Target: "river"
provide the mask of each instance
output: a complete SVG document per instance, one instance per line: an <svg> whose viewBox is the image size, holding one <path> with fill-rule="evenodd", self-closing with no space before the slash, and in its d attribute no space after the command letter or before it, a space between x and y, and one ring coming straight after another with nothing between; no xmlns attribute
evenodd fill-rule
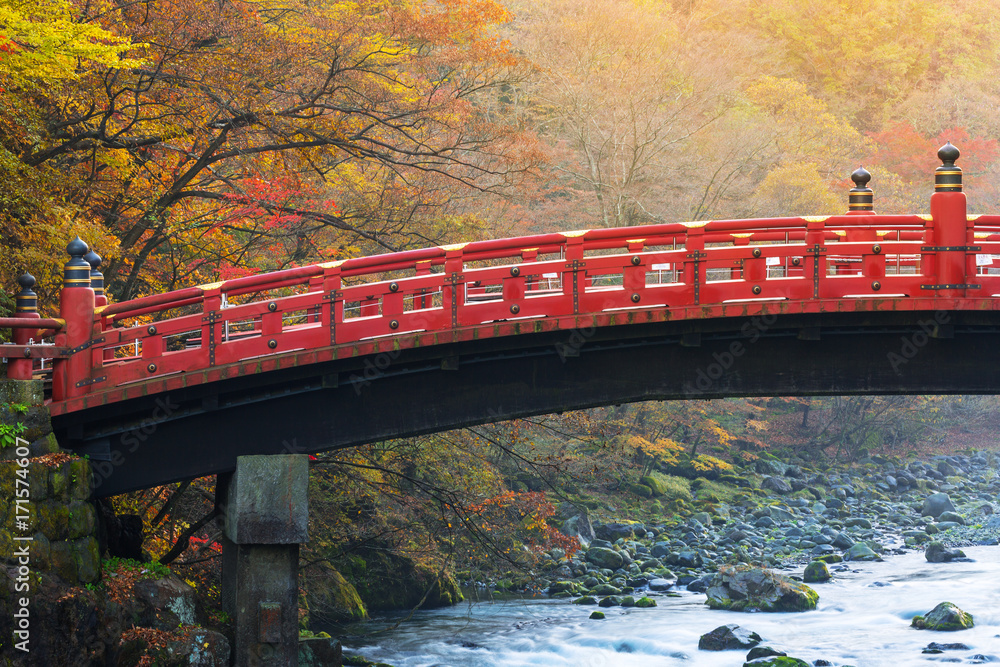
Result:
<svg viewBox="0 0 1000 667"><path fill-rule="evenodd" d="M965 664L1000 661L1000 546L965 547L964 551L975 562L934 564L926 562L921 551L887 557L883 563L850 563L851 571L836 572L831 582L813 585L821 597L816 611L780 614L711 611L704 603L706 595L682 592L681 597L658 596L656 609L605 608L606 620L588 619L595 606L576 606L565 600L537 599L474 603L418 613L395 629L387 629L402 617L379 619L351 629L368 634L345 638L345 652L402 667L621 667L697 666L741 667L746 651L707 652L697 649L699 636L721 625L735 623L761 634L764 644L811 663L821 658L836 666L879 667L940 664L943 660ZM912 616L926 613L941 601L951 601L975 617L975 629L957 632L936 632L911 629ZM931 656L920 652L931 642L965 644L970 648Z"/></svg>

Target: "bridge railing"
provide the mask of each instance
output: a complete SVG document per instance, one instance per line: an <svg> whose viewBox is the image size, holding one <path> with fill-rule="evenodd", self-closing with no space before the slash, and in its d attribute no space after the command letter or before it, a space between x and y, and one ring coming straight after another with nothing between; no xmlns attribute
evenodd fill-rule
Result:
<svg viewBox="0 0 1000 667"><path fill-rule="evenodd" d="M189 383L223 378L216 371L252 362L267 370L298 362L291 352L312 351L315 362L333 357L332 348L405 335L434 334L433 342L451 342L464 331L505 322L524 322L526 332L532 319L556 319L573 328L581 315L666 311L672 319L727 316L741 306L793 301L801 312L899 307L907 299L982 299L1000 295L1000 276L988 273L1000 251L1000 216L967 216L956 152L943 149L929 215L875 215L865 170L855 171L848 215L677 223L559 233L475 242L330 262L184 289L110 305L104 300L98 258L79 239L70 244L61 307L53 397L56 402L121 387L157 391L149 382L185 373ZM25 310L18 317L38 316Z"/></svg>

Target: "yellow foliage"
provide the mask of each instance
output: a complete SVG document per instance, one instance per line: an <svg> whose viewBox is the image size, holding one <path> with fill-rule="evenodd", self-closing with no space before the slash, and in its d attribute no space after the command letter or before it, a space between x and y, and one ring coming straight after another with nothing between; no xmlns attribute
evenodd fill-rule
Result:
<svg viewBox="0 0 1000 667"><path fill-rule="evenodd" d="M111 68L132 68L140 65L141 61L124 56L134 46L130 41L107 30L96 22L79 20L78 10L68 0L5 0L0 6L0 76L16 86L24 86L30 82L41 83L76 78L96 65Z"/></svg>

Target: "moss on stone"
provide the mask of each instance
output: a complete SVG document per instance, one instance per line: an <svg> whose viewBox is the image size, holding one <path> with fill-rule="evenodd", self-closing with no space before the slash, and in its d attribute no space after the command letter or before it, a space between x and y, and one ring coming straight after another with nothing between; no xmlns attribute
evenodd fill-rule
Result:
<svg viewBox="0 0 1000 667"><path fill-rule="evenodd" d="M773 656L762 660L760 659L750 662L744 663L744 667L809 667L809 663L796 658L785 656Z"/></svg>
<svg viewBox="0 0 1000 667"><path fill-rule="evenodd" d="M631 484L629 487L629 491L634 494L640 497L645 498L651 498L654 492L651 488L643 484Z"/></svg>
<svg viewBox="0 0 1000 667"><path fill-rule="evenodd" d="M342 623L367 619L368 613L365 605L354 586L345 579L342 574L332 567L325 566L319 575L309 577L306 586L306 600L311 620L326 623Z"/></svg>
<svg viewBox="0 0 1000 667"><path fill-rule="evenodd" d="M419 608L428 609L457 604L464 599L454 577L406 557L388 552L369 549L354 554L337 562L338 569L355 588L369 611L382 611Z"/></svg>
<svg viewBox="0 0 1000 667"><path fill-rule="evenodd" d="M916 628L938 631L959 631L974 627L974 620L972 615L965 612L952 603L948 602L942 602L925 615L919 615L912 618L911 625Z"/></svg>

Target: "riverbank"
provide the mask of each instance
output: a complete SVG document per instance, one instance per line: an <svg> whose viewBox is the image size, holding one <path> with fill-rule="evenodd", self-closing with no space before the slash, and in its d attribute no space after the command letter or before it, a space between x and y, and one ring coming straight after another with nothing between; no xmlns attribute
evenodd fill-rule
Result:
<svg viewBox="0 0 1000 667"><path fill-rule="evenodd" d="M743 563L766 565L794 578L802 578L804 565L819 559L828 565L834 582L857 574L858 568L897 555L919 555L928 544L938 541L947 549L975 544L996 545L1000 536L1000 516L995 514L1000 486L995 455L980 451L969 455L939 456L902 465L888 461L871 461L851 467L814 470L773 460L759 461L752 467L716 480L683 480L660 475L651 480L661 482L662 489L651 489L650 505L672 508L661 520L635 521L626 516L610 517L606 507L581 509L581 504L563 504L564 530L579 537L584 546L570 555L558 549L546 552L538 568L522 576L491 582L473 582L484 595L496 589L548 593L550 604L580 603L579 612L600 609L609 618L625 613L631 616L648 611L632 605L642 597L655 601L658 607L704 605L704 590L721 565ZM740 623L744 615L732 614L728 623ZM925 613L929 609L914 609L912 614Z"/></svg>

